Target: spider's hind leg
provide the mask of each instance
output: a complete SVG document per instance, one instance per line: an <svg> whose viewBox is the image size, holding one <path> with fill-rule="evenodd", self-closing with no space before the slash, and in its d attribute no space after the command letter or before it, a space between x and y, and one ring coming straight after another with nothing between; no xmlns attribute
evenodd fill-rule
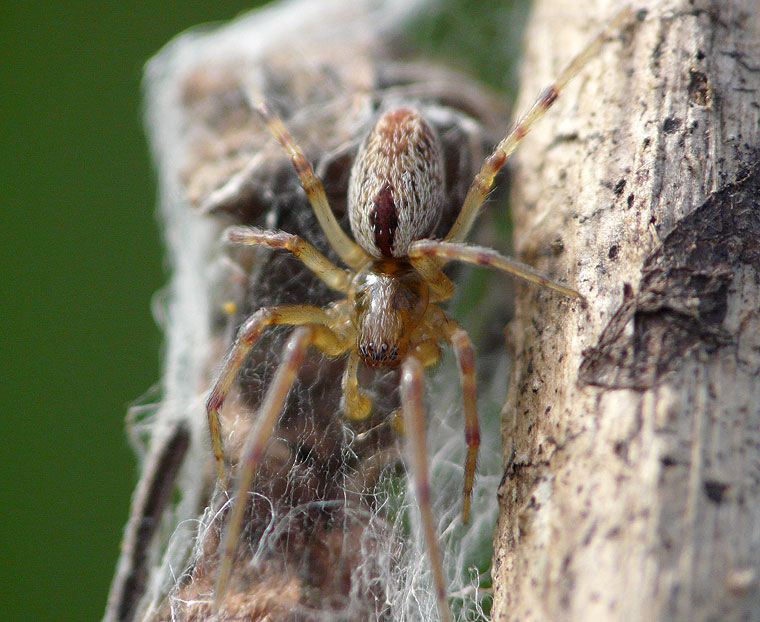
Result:
<svg viewBox="0 0 760 622"><path fill-rule="evenodd" d="M608 35L621 27L632 15L631 6L624 6L611 20L596 37L589 42L586 47L573 58L552 84L547 86L532 106L515 124L511 130L497 146L493 153L487 157L471 185L459 215L445 239L450 242L460 242L466 239L489 192L499 171L504 167L509 158L537 121L541 119L558 98L567 85L599 51Z"/></svg>

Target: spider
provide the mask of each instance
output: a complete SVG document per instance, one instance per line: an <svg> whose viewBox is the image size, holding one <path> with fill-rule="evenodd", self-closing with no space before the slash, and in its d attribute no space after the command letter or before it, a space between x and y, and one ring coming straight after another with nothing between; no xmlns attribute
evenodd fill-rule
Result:
<svg viewBox="0 0 760 622"><path fill-rule="evenodd" d="M441 554L433 519L425 439L424 370L438 363L443 343L454 349L462 387L466 448L462 519L469 520L479 441L474 347L466 331L438 305L452 298L455 286L441 269L449 260L495 268L573 298L584 299L578 292L496 251L464 243L500 170L536 121L550 108L566 85L598 51L609 28L617 27L630 12L625 8L575 57L485 160L469 189L458 217L443 240L428 239L440 219L444 203L443 154L435 130L414 107L401 107L383 112L361 145L351 171L348 194L349 217L353 240L339 225L329 205L323 185L281 120L262 102L253 106L289 157L329 244L348 269L338 267L306 240L282 231L234 225L224 233L229 243L287 250L343 298L323 308L310 305L285 305L259 309L243 323L215 381L207 401L208 422L219 480L227 484L219 412L247 356L264 331L279 324L296 327L286 344L280 364L266 394L244 448L236 486L237 493L224 537L214 603L223 601L244 516L245 499L274 428L309 348L315 348L327 356L348 358L342 380L342 408L345 418L359 422L371 414L372 402L358 384L358 366L400 367L401 409L415 489L441 620L450 620Z"/></svg>

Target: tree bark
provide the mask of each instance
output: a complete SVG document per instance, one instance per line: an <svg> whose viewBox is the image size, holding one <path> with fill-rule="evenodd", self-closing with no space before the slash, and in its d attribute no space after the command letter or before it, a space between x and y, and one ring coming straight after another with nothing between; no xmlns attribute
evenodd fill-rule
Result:
<svg viewBox="0 0 760 622"><path fill-rule="evenodd" d="M756 0L665 0L634 5L636 17L592 60L517 152L514 181L515 248L521 258L572 282L587 298L587 306L570 303L548 292L523 287L509 335L516 353L503 429L507 467L500 491L501 517L496 536L494 620L760 620L760 150L760 9ZM600 0L581 11L571 0L538 0L528 33L522 92L516 108L521 111L615 11L616 2Z"/></svg>

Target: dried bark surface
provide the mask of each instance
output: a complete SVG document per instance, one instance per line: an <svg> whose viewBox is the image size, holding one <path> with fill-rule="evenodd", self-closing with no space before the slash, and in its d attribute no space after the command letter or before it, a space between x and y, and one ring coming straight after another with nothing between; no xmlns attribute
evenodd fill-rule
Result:
<svg viewBox="0 0 760 622"><path fill-rule="evenodd" d="M546 292L524 287L509 334L516 352L503 432L508 466L500 489L501 521L496 535L494 620L760 620L760 165L760 12L756 0L665 0L633 4L638 17L600 52L521 147L516 158L514 200L516 252L522 258L577 285L589 304L577 306ZM620 3L599 0L581 9L571 0L538 0L529 30L519 109L524 109L535 95L592 36Z"/></svg>

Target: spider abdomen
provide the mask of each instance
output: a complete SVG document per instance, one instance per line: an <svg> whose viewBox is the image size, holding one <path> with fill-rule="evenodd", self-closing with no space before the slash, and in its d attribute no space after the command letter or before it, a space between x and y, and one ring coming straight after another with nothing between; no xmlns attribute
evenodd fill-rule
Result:
<svg viewBox="0 0 760 622"><path fill-rule="evenodd" d="M383 113L361 146L351 171L348 200L350 223L354 238L368 253L377 258L405 257L412 242L430 235L438 223L444 204L444 183L442 147L436 132L418 111L408 108L400 108Z"/></svg>

